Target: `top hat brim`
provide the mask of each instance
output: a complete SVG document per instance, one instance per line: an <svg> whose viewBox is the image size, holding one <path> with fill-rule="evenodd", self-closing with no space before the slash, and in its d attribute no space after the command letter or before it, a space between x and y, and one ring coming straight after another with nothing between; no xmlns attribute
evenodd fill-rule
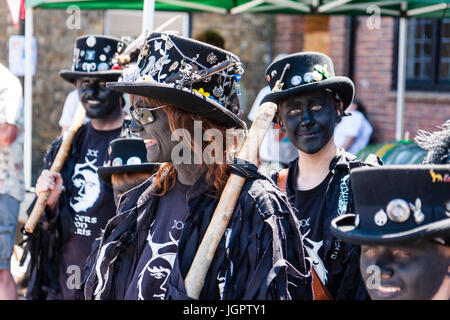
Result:
<svg viewBox="0 0 450 320"><path fill-rule="evenodd" d="M441 236L448 237L450 233L450 218L434 222L405 231L393 233L382 233L378 230L371 233L369 232L362 232L355 228L355 224L356 214L345 214L333 219L331 223L331 230L334 236L342 241L360 245L389 245L402 243L402 244L423 239L428 239Z"/></svg>
<svg viewBox="0 0 450 320"><path fill-rule="evenodd" d="M67 70L63 70L59 72L59 74L63 79L73 84L75 83L77 79L84 77L96 77L101 78L107 81L109 80L112 81L116 81L122 74L122 70L110 70L90 72L75 71Z"/></svg>
<svg viewBox="0 0 450 320"><path fill-rule="evenodd" d="M235 114L214 100L207 97L195 91L184 87L180 89L176 88L174 84L170 84L154 82L108 82L106 88L124 93L142 96L158 100L164 103L172 104L176 107L188 112L201 115L207 118L218 122L225 125L229 128L239 128L246 129L246 124Z"/></svg>
<svg viewBox="0 0 450 320"><path fill-rule="evenodd" d="M102 181L104 181L108 186L112 187L111 178L112 174L128 173L149 173L153 174L154 171L158 168L159 164L153 163L144 163L136 165L114 166L104 166L97 168L97 172Z"/></svg>
<svg viewBox="0 0 450 320"><path fill-rule="evenodd" d="M343 101L343 108L344 110L352 103L354 95L355 89L354 85L351 79L343 76L337 76L332 78L326 79L319 82L315 82L298 86L277 92L271 93L265 96L261 103L268 102L272 102L278 104L282 100L294 95L299 95L303 93L309 93L315 91L321 90L330 89L337 92L339 96Z"/></svg>

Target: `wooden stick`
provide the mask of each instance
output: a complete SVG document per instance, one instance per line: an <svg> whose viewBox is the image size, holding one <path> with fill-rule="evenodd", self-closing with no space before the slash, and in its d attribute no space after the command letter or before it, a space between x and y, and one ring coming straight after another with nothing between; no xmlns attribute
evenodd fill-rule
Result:
<svg viewBox="0 0 450 320"><path fill-rule="evenodd" d="M217 247L225 231L230 220L246 179L240 176L234 174L230 174L212 218L200 245L197 251L190 269L185 280L185 284L188 296L195 299L199 298L209 268L215 253ZM267 102L260 106L255 120L252 125L247 138L239 154L238 158L248 161L256 164L259 147L266 133L270 127L278 107L273 103Z"/></svg>
<svg viewBox="0 0 450 320"><path fill-rule="evenodd" d="M50 168L50 172L60 172L64 164L71 147L73 139L84 121L86 112L81 102L79 102L73 119L70 127L67 132L65 132L63 136L63 140L60 147ZM41 216L45 209L50 192L49 190L40 193L33 209L25 225L25 230L29 233L33 233L36 226Z"/></svg>
<svg viewBox="0 0 450 320"><path fill-rule="evenodd" d="M218 245L222 237L225 232L232 215L246 179L240 176L231 173L225 186L211 220L194 258L193 262L185 279L185 284L187 295L194 299L198 299L202 290L206 276ZM271 125L277 110L277 105L271 102L265 102L259 108L256 117L250 129L245 142L239 154L238 158L255 164L258 157L259 148L263 139ZM283 81L286 71L290 68L290 64L286 64L280 77L276 82L271 92L276 92L281 91L284 84Z"/></svg>

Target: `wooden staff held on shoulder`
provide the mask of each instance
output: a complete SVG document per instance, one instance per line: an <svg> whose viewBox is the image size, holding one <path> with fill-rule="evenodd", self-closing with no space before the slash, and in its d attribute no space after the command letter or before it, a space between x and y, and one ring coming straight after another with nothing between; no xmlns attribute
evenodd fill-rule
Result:
<svg viewBox="0 0 450 320"><path fill-rule="evenodd" d="M206 276L217 248L230 220L237 202L246 179L240 176L234 174L230 174L210 222L187 275L185 279L185 285L188 297L198 299L202 290ZM263 139L271 125L277 110L277 105L270 102L265 102L259 108L256 117L249 131L248 135L237 158L256 164L260 145ZM283 80L286 70L290 68L290 64L286 64L280 78L275 85L271 92L276 92L280 91L283 85Z"/></svg>
<svg viewBox="0 0 450 320"><path fill-rule="evenodd" d="M82 125L84 121L86 113L84 108L81 102L79 102L73 119L70 127L67 132L64 133L62 142L52 164L49 171L54 172L60 172L63 167L66 160L68 154L71 149L72 142L75 136L79 129ZM37 200L29 217L25 225L24 229L29 233L33 233L36 226L41 216L44 211L47 204L47 201L51 191L47 190L39 194Z"/></svg>

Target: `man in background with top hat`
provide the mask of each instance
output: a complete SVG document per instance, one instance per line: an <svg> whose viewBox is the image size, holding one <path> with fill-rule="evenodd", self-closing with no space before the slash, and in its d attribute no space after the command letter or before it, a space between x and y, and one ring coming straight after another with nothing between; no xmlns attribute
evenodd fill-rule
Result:
<svg viewBox="0 0 450 320"><path fill-rule="evenodd" d="M282 130L286 132L290 140L298 150L298 157L290 163L288 169L277 172L272 177L278 184L282 190L286 190L287 197L296 208L305 247L314 267L313 274L314 299L322 300L335 299L366 299L367 295L358 270L359 247L345 244L334 238L330 231L330 222L332 218L345 213L353 206L349 175L350 168L364 165L355 156L337 148L334 143L333 133L336 125L345 115L344 110L351 104L354 94L354 84L348 77L335 76L332 60L326 55L316 52L302 52L287 56L272 63L266 70L266 77L272 90L278 80L283 83L282 90L268 94L263 100L276 103L279 107L276 118Z"/></svg>
<svg viewBox="0 0 450 320"><path fill-rule="evenodd" d="M27 296L31 299L82 299L80 288L86 258L90 251L92 243L110 218L114 216L116 208L111 188L102 182L97 173L98 167L103 166L108 160L108 147L110 142L121 134L124 117L123 110L123 96L106 88L106 81L116 81L122 72L114 57L125 49L125 44L117 38L90 35L81 37L76 40L72 70L64 70L59 73L62 78L76 86L80 100L90 121L79 129L74 139L63 168L60 173L50 172L49 169L63 138L56 139L52 144L45 158L44 169L37 181L36 194L50 190L46 208L41 220L29 241L31 260L29 268L30 277ZM29 208L33 209L34 203Z"/></svg>

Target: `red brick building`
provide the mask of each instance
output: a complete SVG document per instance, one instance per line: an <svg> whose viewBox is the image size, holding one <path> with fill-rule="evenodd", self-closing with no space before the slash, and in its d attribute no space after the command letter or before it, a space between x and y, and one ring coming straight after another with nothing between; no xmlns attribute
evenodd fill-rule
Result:
<svg viewBox="0 0 450 320"><path fill-rule="evenodd" d="M371 28L366 17L352 18L342 16L326 17L321 16L277 15L276 20L276 30L277 36L274 40L274 55L281 52L292 53L298 51L315 50L324 52L331 56L335 64L336 75L349 75L356 85L356 96L365 103L370 121L374 126L377 142L395 141L396 112L397 34L397 21L392 18L382 18L378 28ZM408 48L406 94L404 121L404 132L413 138L418 129L433 130L450 118L450 65L448 61L450 57L450 23L448 19L435 21L423 19L419 22L413 21L408 22Z"/></svg>

